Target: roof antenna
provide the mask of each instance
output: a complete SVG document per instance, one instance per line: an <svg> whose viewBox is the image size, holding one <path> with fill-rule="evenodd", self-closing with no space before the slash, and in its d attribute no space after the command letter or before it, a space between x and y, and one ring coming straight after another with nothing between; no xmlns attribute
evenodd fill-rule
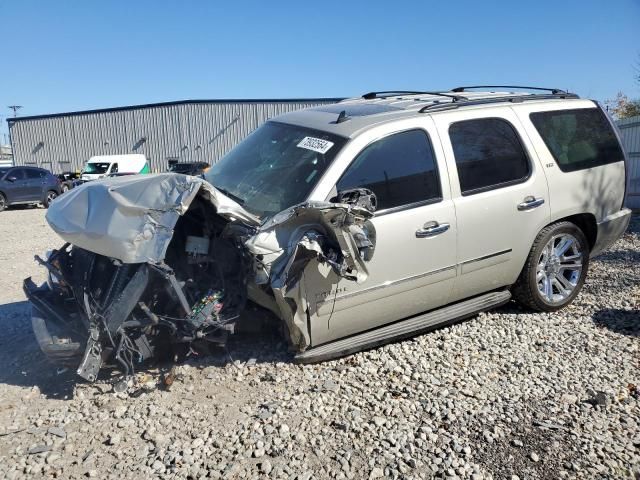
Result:
<svg viewBox="0 0 640 480"><path fill-rule="evenodd" d="M350 119L350 117L348 117L345 110L342 110L339 114L337 119L335 123L337 124L341 123Z"/></svg>

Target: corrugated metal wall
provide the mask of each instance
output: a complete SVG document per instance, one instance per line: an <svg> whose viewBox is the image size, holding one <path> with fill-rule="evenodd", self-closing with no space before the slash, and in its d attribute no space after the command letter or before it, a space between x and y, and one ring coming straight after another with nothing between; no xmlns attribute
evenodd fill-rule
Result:
<svg viewBox="0 0 640 480"><path fill-rule="evenodd" d="M640 116L630 118L621 120L617 122L619 128L621 132L623 144L628 156L630 163L628 171L629 179L626 204L632 208L640 208Z"/></svg>
<svg viewBox="0 0 640 480"><path fill-rule="evenodd" d="M9 123L15 165L36 165L50 170L55 173L80 169L86 160L95 155L138 153L145 154L149 160L153 172L165 171L169 160L215 162L252 131L269 118L291 111L328 103L335 103L336 99L313 100L207 101L184 102L117 109L17 119Z"/></svg>

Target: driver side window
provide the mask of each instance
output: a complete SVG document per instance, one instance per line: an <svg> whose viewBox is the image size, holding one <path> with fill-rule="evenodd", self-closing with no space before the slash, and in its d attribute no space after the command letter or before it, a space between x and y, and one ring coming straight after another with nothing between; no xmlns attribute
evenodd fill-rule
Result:
<svg viewBox="0 0 640 480"><path fill-rule="evenodd" d="M410 130L382 138L366 147L354 160L337 183L338 192L355 188L368 188L376 194L379 211L422 203L440 200L442 197L436 162L429 137L423 130Z"/></svg>

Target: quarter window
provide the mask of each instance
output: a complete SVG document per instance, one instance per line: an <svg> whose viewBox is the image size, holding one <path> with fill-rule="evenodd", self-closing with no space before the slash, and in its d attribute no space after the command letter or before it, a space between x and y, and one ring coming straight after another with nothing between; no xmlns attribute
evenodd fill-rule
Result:
<svg viewBox="0 0 640 480"><path fill-rule="evenodd" d="M530 164L526 153L518 135L510 123L502 119L496 118L484 118L457 122L452 124L449 129L449 133L453 149L462 195L468 195L524 181L530 175Z"/></svg>
<svg viewBox="0 0 640 480"><path fill-rule="evenodd" d="M382 210L414 204L420 202L433 201L441 198L441 191L436 164L430 140L423 130L412 130L391 135L375 142L365 148L352 162L337 184L338 192L354 188L368 188L376 194L378 202L378 210Z"/></svg>
<svg viewBox="0 0 640 480"><path fill-rule="evenodd" d="M568 172L595 167L624 160L624 156L610 123L601 110L596 108L540 112L532 113L529 117L562 171Z"/></svg>

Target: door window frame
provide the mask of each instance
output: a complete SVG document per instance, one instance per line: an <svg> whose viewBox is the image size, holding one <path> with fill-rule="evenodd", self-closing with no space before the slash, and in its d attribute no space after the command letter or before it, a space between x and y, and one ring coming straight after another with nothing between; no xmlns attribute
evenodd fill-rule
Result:
<svg viewBox="0 0 640 480"><path fill-rule="evenodd" d="M453 164L455 168L458 184L458 189L461 196L466 197L481 193L508 187L525 183L530 179L534 172L534 164L531 155L524 142L520 133L512 121L504 117L497 115L485 116L481 116L451 121L447 127L446 131L451 149ZM499 120L507 123L514 133L525 155L527 162L527 175L521 178L477 188L463 192L458 168L458 164L456 160L454 147L450 132L453 125L470 121L477 121L480 120Z"/></svg>
<svg viewBox="0 0 640 480"><path fill-rule="evenodd" d="M428 205L435 204L442 202L444 198L442 179L440 171L440 167L434 146L432 136L426 129L419 126L416 126L396 131L388 132L383 135L371 140L356 153L342 171L339 177L334 184L332 189L333 195L339 191L337 185L347 172L351 166L364 151L372 145L380 141L392 136L413 131L419 131L424 134L428 142L432 157L436 175L437 183L440 189L439 196L433 198L398 206L374 211L374 217L382 216Z"/></svg>
<svg viewBox="0 0 640 480"><path fill-rule="evenodd" d="M27 180L26 169L23 167L14 167L14 168L8 171L6 176L4 177L7 178L11 176L16 177L16 181L25 180ZM21 176L17 176L18 171L19 173L20 171Z"/></svg>

